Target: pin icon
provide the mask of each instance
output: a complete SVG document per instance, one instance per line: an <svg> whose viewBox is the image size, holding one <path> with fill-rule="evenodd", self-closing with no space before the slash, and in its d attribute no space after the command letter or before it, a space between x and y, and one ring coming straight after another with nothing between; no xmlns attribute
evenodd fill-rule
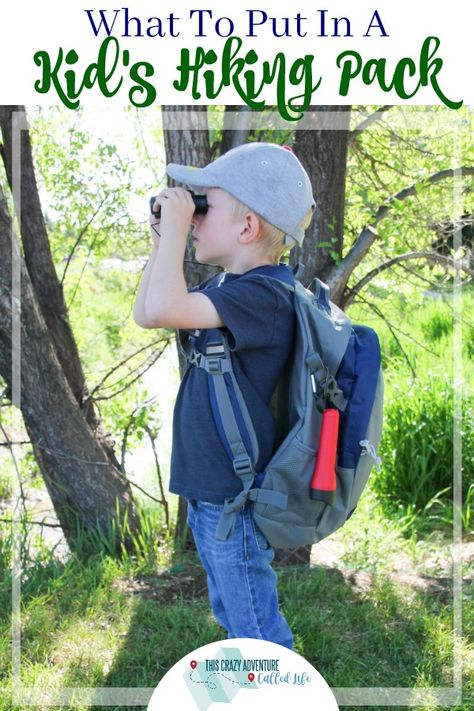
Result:
<svg viewBox="0 0 474 711"><path fill-rule="evenodd" d="M255 677L255 676L251 671L248 675L248 678L250 682L253 682Z"/></svg>
<svg viewBox="0 0 474 711"><path fill-rule="evenodd" d="M194 670L196 668L197 664L198 663L194 660L193 659L190 663L191 668Z"/></svg>

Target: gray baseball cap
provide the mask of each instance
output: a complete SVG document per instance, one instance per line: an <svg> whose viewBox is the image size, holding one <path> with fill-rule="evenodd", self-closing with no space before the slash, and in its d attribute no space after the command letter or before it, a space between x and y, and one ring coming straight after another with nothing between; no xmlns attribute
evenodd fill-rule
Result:
<svg viewBox="0 0 474 711"><path fill-rule="evenodd" d="M307 173L291 148L269 143L255 143L246 144L230 150L225 154L203 168L198 168L171 163L166 168L168 174L172 179L185 184L194 190L202 188L221 188L246 205L271 224L285 232L285 243L302 245L305 230L299 225L310 209L315 207L311 184Z"/></svg>

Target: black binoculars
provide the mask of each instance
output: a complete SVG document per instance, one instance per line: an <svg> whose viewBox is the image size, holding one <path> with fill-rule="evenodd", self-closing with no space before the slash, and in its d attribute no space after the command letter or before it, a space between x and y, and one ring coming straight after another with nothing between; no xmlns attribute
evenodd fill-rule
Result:
<svg viewBox="0 0 474 711"><path fill-rule="evenodd" d="M187 190L192 196L193 201L195 205L195 214L207 214L208 207L206 195L199 195L194 194L191 190ZM153 216L157 219L160 215L160 208L156 211L152 210L157 196L153 196L149 198L150 209Z"/></svg>

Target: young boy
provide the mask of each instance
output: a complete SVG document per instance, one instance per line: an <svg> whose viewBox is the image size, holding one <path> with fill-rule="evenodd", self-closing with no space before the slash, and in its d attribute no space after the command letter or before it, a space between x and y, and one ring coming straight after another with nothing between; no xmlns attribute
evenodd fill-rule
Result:
<svg viewBox="0 0 474 711"><path fill-rule="evenodd" d="M202 353L219 328L226 334L235 373L257 435L258 449L254 462L255 486L261 484L265 467L273 453L276 436L275 420L268 405L291 350L295 318L291 294L279 279L292 282L291 268L277 263L282 254L296 243L301 244L315 206L309 177L291 149L267 143L252 143L233 149L201 170L169 163L166 170L172 178L207 196L208 212L197 216L190 193L181 187L163 189L156 199L154 210L160 207L160 220L149 219L158 236L153 234L154 246L139 287L134 310L135 323L145 328L163 327L194 330L197 349ZM188 499L188 519L207 578L210 602L215 617L231 637L266 639L292 648L292 631L279 611L275 574L271 565L275 553L253 521L250 504L243 500L226 540L217 539L216 533L226 502L233 502L242 492L242 480L237 475L213 416L206 370L191 364L183 377L174 411L170 490ZM225 270L201 290L187 291L183 273L183 256L190 226L197 261L221 266Z"/></svg>

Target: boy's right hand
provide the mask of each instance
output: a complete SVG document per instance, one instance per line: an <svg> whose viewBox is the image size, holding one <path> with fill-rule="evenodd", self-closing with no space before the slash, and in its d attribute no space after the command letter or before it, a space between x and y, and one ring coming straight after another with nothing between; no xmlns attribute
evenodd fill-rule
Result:
<svg viewBox="0 0 474 711"><path fill-rule="evenodd" d="M150 228L150 232L154 246L157 247L159 246L160 232L160 225L161 221L159 217L158 218L154 216L152 210L157 211L160 207L158 203L154 203L153 208L150 208L149 219Z"/></svg>
<svg viewBox="0 0 474 711"><path fill-rule="evenodd" d="M181 187L164 188L157 196L154 207L160 207L160 232L163 237L170 238L177 247L184 246L189 233L192 218L195 211L195 205L189 191Z"/></svg>

